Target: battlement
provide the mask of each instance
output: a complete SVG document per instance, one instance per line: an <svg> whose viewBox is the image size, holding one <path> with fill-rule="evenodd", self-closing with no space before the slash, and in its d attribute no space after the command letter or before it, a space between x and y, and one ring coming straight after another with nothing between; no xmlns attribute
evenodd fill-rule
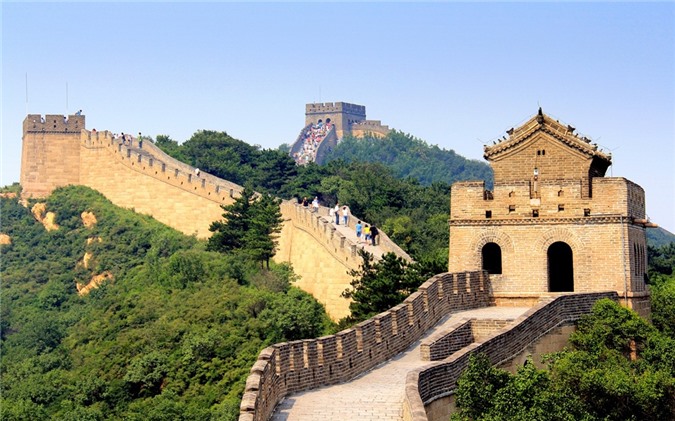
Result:
<svg viewBox="0 0 675 421"><path fill-rule="evenodd" d="M268 419L277 403L288 394L321 386L344 382L357 376L396 355L407 348L446 315L458 311L488 306L490 299L490 288L485 272L468 272L464 273L447 273L436 275L428 280L402 303L374 317L336 334L315 339L302 340L277 344L265 349L261 352L248 377L240 409L240 421L263 421Z"/></svg>
<svg viewBox="0 0 675 421"><path fill-rule="evenodd" d="M337 113L346 113L354 115L361 115L365 120L366 114L366 108L365 106L342 102L331 102L327 103L314 103L306 104L306 115L314 114Z"/></svg>
<svg viewBox="0 0 675 421"><path fill-rule="evenodd" d="M23 123L23 129L24 133L39 133L43 132L52 133L79 133L81 129L85 129L85 115L71 115L67 116L61 115L50 115L50 114L43 116L39 114L29 114L25 119Z"/></svg>

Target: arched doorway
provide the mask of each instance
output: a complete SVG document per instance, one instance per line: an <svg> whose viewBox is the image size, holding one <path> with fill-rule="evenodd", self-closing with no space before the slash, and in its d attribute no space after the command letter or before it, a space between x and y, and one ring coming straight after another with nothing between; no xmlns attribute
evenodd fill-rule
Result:
<svg viewBox="0 0 675 421"><path fill-rule="evenodd" d="M488 271L488 274L502 274L502 255L500 246L493 242L491 242L484 245L482 249L482 270Z"/></svg>
<svg viewBox="0 0 675 421"><path fill-rule="evenodd" d="M549 292L574 292L573 258L573 253L571 247L567 244L563 242L555 242L547 250L548 268Z"/></svg>

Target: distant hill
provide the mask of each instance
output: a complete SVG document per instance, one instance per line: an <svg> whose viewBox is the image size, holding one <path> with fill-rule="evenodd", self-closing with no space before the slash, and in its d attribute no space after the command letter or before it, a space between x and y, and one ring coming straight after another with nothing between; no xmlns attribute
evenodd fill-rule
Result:
<svg viewBox="0 0 675 421"><path fill-rule="evenodd" d="M383 138L368 137L362 138L347 137L338 144L336 148L327 154L326 162L341 160L348 162L373 162L385 164L396 177L404 179L410 177L418 180L424 185L430 185L436 182L444 182L451 185L454 181L471 180L486 180L489 189L492 185L493 175L490 167L486 163L467 159L457 154L452 150L442 149L435 145L430 145L424 141L398 131L393 131Z"/></svg>
<svg viewBox="0 0 675 421"><path fill-rule="evenodd" d="M659 247L670 243L675 242L675 234L672 233L660 227L655 229L647 229L647 239L648 245L655 247Z"/></svg>

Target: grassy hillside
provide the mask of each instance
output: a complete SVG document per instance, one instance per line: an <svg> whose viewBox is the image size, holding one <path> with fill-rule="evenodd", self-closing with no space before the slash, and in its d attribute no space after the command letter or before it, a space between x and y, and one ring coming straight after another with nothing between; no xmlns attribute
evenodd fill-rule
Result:
<svg viewBox="0 0 675 421"><path fill-rule="evenodd" d="M48 231L15 199L1 199L2 225L0 231L11 238L11 244L0 245L2 286L1 315L1 418L5 420L235 420L247 373L261 348L280 341L320 336L332 328L321 305L305 293L291 286L292 270L283 265L266 272L239 258L204 251L204 243L183 235L149 218L115 207L95 191L82 187L70 187L56 190L47 200L47 210L55 212L59 230ZM85 285L98 274L109 278L86 295L79 296L76 285ZM83 224L82 212L92 212L97 222L89 227Z"/></svg>

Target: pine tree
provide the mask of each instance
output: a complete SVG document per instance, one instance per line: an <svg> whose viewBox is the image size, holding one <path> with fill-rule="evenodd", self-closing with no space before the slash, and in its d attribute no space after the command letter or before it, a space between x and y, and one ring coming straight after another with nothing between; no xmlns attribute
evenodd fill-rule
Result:
<svg viewBox="0 0 675 421"><path fill-rule="evenodd" d="M257 197L253 189L247 186L233 204L225 206L221 206L224 211L223 220L213 222L209 229L214 233L209 240L207 249L224 253L235 252L240 252L269 267L269 260L276 253L277 239L283 222L279 206L281 200L269 195L261 195Z"/></svg>

